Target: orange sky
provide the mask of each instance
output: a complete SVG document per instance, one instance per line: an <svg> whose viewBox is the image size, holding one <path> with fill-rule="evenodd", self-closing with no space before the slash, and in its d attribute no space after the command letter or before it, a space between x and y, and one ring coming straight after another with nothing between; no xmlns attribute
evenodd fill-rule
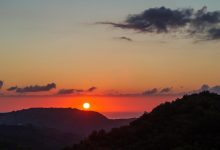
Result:
<svg viewBox="0 0 220 150"><path fill-rule="evenodd" d="M179 8L194 8L194 14L191 18L200 13L214 12L219 10L220 0L187 0L187 2L180 0L159 1L151 0L126 0L126 2L119 0L96 0L84 1L80 0L66 1L39 1L12 0L8 1L0 1L0 81L5 82L0 90L0 111L7 111L33 107L72 107L81 108L83 102L87 101L91 103L91 109L100 112L138 112L149 111L156 105L163 101L172 99L187 92L196 91L204 84L210 87L210 90L220 92L220 50L220 42L216 40L208 40L196 39L184 32L166 32L162 33L158 32L137 32L137 28L130 29L116 28L110 25L96 23L98 22L125 23L126 25L126 18L130 15L141 14L145 11L153 8L157 10L166 9L172 12L181 11ZM36 85L43 89L49 83L55 83L57 87L47 90L29 93L22 93L15 90L8 92L8 88L15 86L19 89L32 88ZM67 96L58 96L59 91L63 89L66 90L85 90L79 94L84 96L75 96L80 92ZM217 24L211 24L205 32L206 36L210 35L206 33L212 26L216 28L220 31L220 24L218 19ZM97 87L94 91L90 92L86 91L92 87ZM160 94L164 89L170 89L165 93ZM25 95L39 95L37 96L25 97ZM219 38L219 33L216 33L215 37ZM143 97L143 92L152 94L147 94ZM172 27L166 24L167 29ZM182 25L178 31L183 30ZM130 40L121 39L125 37ZM117 95L111 97L108 95Z"/></svg>
<svg viewBox="0 0 220 150"><path fill-rule="evenodd" d="M70 107L74 108L83 109L82 105L85 101L91 104L91 106L90 110L95 111L97 111L107 115L107 117L115 118L122 117L133 117L143 113L145 111L150 111L156 106L165 101L169 101L173 100L178 96L152 96L144 97L140 96L128 97L119 97L113 96L109 97L101 96L70 96L50 97L52 96L46 97L41 96L37 97L33 97L9 97L1 98L0 101L1 104L0 107L1 112L5 112L22 109L36 107ZM125 112L126 114L118 116L118 114Z"/></svg>

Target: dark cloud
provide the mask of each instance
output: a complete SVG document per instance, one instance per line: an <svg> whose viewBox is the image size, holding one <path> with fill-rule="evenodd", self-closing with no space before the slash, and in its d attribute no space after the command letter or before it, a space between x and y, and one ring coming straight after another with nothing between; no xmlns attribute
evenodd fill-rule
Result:
<svg viewBox="0 0 220 150"><path fill-rule="evenodd" d="M84 90L74 89L62 89L60 90L59 90L57 94L59 95L63 95L74 94L84 92Z"/></svg>
<svg viewBox="0 0 220 150"><path fill-rule="evenodd" d="M60 90L59 90L57 94L60 95L64 95L67 94L65 95L69 94L73 94L74 93L74 89L62 89Z"/></svg>
<svg viewBox="0 0 220 150"><path fill-rule="evenodd" d="M220 39L220 28L213 28L209 30L209 32L208 39L213 40Z"/></svg>
<svg viewBox="0 0 220 150"><path fill-rule="evenodd" d="M78 89L63 89L59 90L57 94L60 95L75 94L77 94L85 92L92 92L96 90L98 88L96 87L92 86L94 87L90 87L90 88L86 90Z"/></svg>
<svg viewBox="0 0 220 150"><path fill-rule="evenodd" d="M211 25L215 25L220 23L220 11L216 11L210 12L207 11L207 7L203 7L202 9L198 10L195 14L195 18L192 18L192 22L197 28L198 26L200 30L203 30L206 26Z"/></svg>
<svg viewBox="0 0 220 150"><path fill-rule="evenodd" d="M97 88L98 87L94 87L94 86L90 88L86 91L88 92L92 92L96 90Z"/></svg>
<svg viewBox="0 0 220 150"><path fill-rule="evenodd" d="M220 94L220 86L219 85L217 86L211 87L210 90L212 92Z"/></svg>
<svg viewBox="0 0 220 150"><path fill-rule="evenodd" d="M194 91L191 93L196 93L206 91L214 92L215 93L220 94L220 85L218 85L211 87L209 85L205 84L203 85L202 85L200 89Z"/></svg>
<svg viewBox="0 0 220 150"><path fill-rule="evenodd" d="M0 90L3 86L4 82L0 80Z"/></svg>
<svg viewBox="0 0 220 150"><path fill-rule="evenodd" d="M122 36L123 37L118 37L115 39L123 40L131 42L134 41L132 39L128 37Z"/></svg>
<svg viewBox="0 0 220 150"><path fill-rule="evenodd" d="M209 90L210 86L209 88L209 85L205 84L201 86L200 91L205 91Z"/></svg>
<svg viewBox="0 0 220 150"><path fill-rule="evenodd" d="M7 91L14 91L19 87L16 86L15 86L8 88Z"/></svg>
<svg viewBox="0 0 220 150"><path fill-rule="evenodd" d="M160 93L168 93L172 91L172 88L165 88L161 89Z"/></svg>
<svg viewBox="0 0 220 150"><path fill-rule="evenodd" d="M202 9L196 11L196 10L190 8L178 9L173 9L162 7L158 8L150 8L139 14L131 15L129 15L125 21L121 23L107 22L98 22L98 24L103 24L110 25L117 28L126 29L131 29L135 30L139 32L152 33L169 33L173 32L184 33L198 38L214 40L216 39L220 39L220 11L215 11L209 12L207 11L207 7L203 7Z"/></svg>
<svg viewBox="0 0 220 150"><path fill-rule="evenodd" d="M141 93L137 92L139 93L121 93L117 91L113 90L107 92L106 95L111 96L156 96L161 95L161 96L165 94L169 94L168 93L172 95L179 94L177 93L169 93L173 90L172 89L171 87L167 87L162 89L154 88L150 89L145 91Z"/></svg>
<svg viewBox="0 0 220 150"><path fill-rule="evenodd" d="M36 86L29 86L22 88L17 88L16 91L18 93L23 93L34 92L38 92L49 91L54 88L56 88L56 84L55 83L52 83L48 84L44 86L34 85Z"/></svg>
<svg viewBox="0 0 220 150"><path fill-rule="evenodd" d="M153 88L155 89L148 90L142 93L144 95L154 95L158 93L158 89L157 88Z"/></svg>

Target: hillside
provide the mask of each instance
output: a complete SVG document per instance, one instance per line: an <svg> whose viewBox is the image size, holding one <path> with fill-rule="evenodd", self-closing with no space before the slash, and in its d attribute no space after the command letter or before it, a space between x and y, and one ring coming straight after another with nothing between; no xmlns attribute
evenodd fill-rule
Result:
<svg viewBox="0 0 220 150"><path fill-rule="evenodd" d="M185 96L181 99L171 102L167 102L158 106L150 113L146 113L141 117L128 125L120 128L116 128L107 133L103 130L98 132L94 132L86 139L82 141L78 144L70 148L66 148L66 150L216 150L220 149L220 95L214 94L207 92L201 92L203 93Z"/></svg>
<svg viewBox="0 0 220 150"><path fill-rule="evenodd" d="M118 127L126 124L135 119L114 119L116 120L106 118L105 116L97 112L91 111L84 111L76 109L66 108L33 108L29 109L25 109L23 110L6 113L0 113L0 124L7 125L32 125L36 127L39 127L54 128L64 132L73 133L80 136L86 135L90 133L94 130L103 129L108 130L114 127Z"/></svg>
<svg viewBox="0 0 220 150"><path fill-rule="evenodd" d="M102 129L109 130L114 127L119 127L128 124L135 119L118 119L114 120L106 118L106 117L99 113L91 111L82 111L77 109L65 108L32 108L6 113L0 113L0 149L7 150L14 150L16 147L25 149L30 148L36 150L40 149L45 150L50 149L57 150L80 141L82 138L89 134L93 131Z"/></svg>

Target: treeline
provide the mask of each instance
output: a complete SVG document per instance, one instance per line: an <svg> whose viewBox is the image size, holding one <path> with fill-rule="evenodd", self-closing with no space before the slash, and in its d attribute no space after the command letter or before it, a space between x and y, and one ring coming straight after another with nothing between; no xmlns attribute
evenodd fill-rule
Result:
<svg viewBox="0 0 220 150"><path fill-rule="evenodd" d="M141 117L128 125L120 128L113 128L110 132L106 132L103 130L93 132L90 136L83 140L78 144L74 145L71 147L66 147L65 150L219 150L220 148L220 97L219 95L207 92L203 92L198 94L187 95L180 99L178 99L172 102L167 102L158 106L150 113L146 113Z"/></svg>

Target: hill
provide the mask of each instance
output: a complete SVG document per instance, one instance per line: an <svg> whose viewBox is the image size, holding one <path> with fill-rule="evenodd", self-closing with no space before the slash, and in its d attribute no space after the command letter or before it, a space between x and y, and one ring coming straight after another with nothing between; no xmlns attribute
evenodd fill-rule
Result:
<svg viewBox="0 0 220 150"><path fill-rule="evenodd" d="M114 127L119 127L128 124L135 119L117 119L115 120L107 118L101 114L93 111L84 111L76 109L66 108L32 108L6 113L0 113L0 149L15 149L15 147L23 147L24 149L29 148L38 150L39 149L60 149L65 146L78 142L84 137L89 134L93 131L102 129L109 130Z"/></svg>
<svg viewBox="0 0 220 150"><path fill-rule="evenodd" d="M31 125L37 127L39 127L54 128L64 132L73 133L80 136L83 136L88 134L95 130L103 129L108 130L114 127L118 127L126 124L135 119L109 119L107 118L103 115L97 112L91 111L84 111L76 109L68 108L30 108L32 109L27 109L6 113L0 113L0 124L7 125Z"/></svg>
<svg viewBox="0 0 220 150"><path fill-rule="evenodd" d="M130 123L130 125L118 128L113 128L110 132L106 132L102 130L98 132L94 132L86 139L82 141L78 144L70 148L66 148L66 150L219 150L220 148L220 97L219 95L207 92L203 92L198 94L187 95L182 98L172 102L167 102L158 106L150 113L146 113L138 119Z"/></svg>

